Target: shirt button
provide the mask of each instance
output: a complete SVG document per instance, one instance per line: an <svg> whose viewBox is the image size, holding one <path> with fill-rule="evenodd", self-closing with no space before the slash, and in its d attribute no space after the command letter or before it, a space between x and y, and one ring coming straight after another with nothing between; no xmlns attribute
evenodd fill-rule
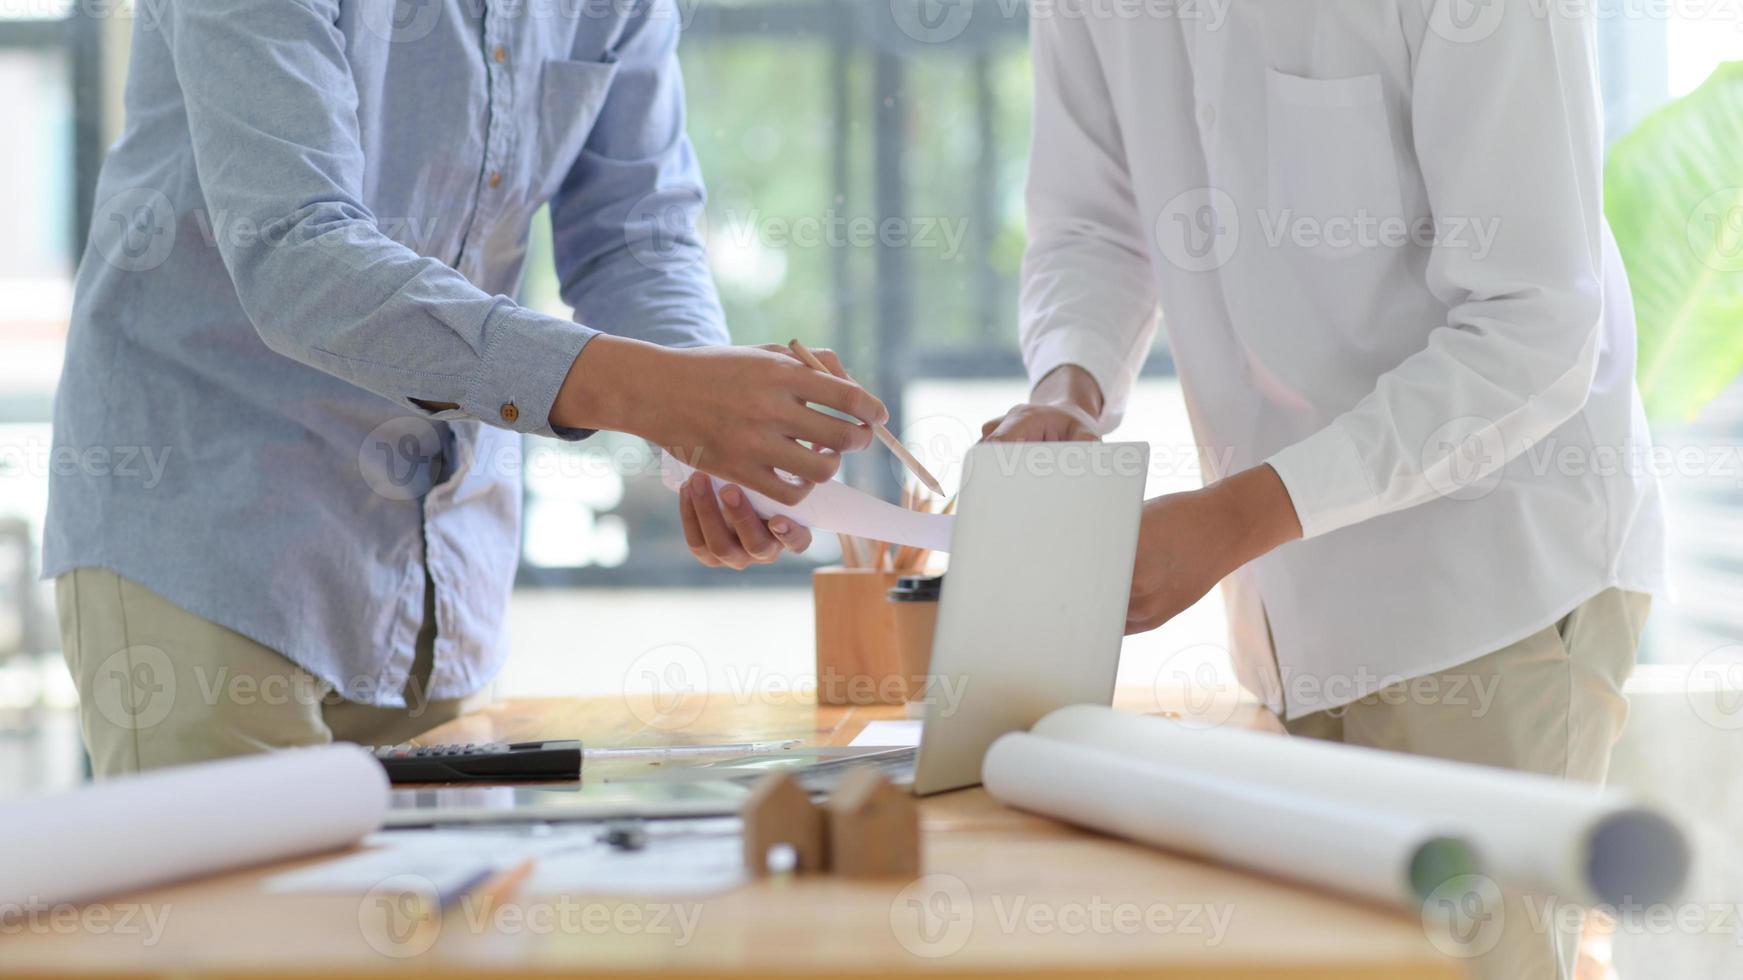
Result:
<svg viewBox="0 0 1743 980"><path fill-rule="evenodd" d="M1216 118L1216 111L1214 106L1210 104L1205 104L1200 107L1199 114L1200 123L1207 127L1214 125Z"/></svg>
<svg viewBox="0 0 1743 980"><path fill-rule="evenodd" d="M502 404L499 410L500 417L503 421L511 424L516 422L519 417L519 408L512 402Z"/></svg>
<svg viewBox="0 0 1743 980"><path fill-rule="evenodd" d="M493 52L493 59L498 64L502 64L506 62L507 58L507 51L505 47L498 45Z"/></svg>
<svg viewBox="0 0 1743 980"><path fill-rule="evenodd" d="M493 189L498 188L502 182L502 175L500 171L493 171L488 178L488 186Z"/></svg>

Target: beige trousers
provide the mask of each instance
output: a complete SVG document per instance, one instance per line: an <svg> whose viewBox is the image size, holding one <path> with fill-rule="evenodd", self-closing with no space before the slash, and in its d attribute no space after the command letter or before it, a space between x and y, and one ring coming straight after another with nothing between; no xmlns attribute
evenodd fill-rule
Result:
<svg viewBox="0 0 1743 980"><path fill-rule="evenodd" d="M105 569L79 568L56 578L56 596L64 654L79 692L82 734L96 778L274 749L342 741L373 745L399 743L453 718L483 698L430 700L425 697L432 665L435 628L432 591L426 582L424 624L418 635L412 674L405 687L406 708L375 707L345 700L332 687L264 645L186 611L139 584Z"/></svg>
<svg viewBox="0 0 1743 980"><path fill-rule="evenodd" d="M1648 595L1611 589L1588 600L1552 626L1507 647L1451 669L1394 685L1344 707L1309 714L1285 724L1292 734L1597 783L1604 781L1612 749L1627 719L1628 705L1621 689L1634 667L1641 631L1651 603ZM1490 923L1471 923L1453 955L1468 957L1476 977L1540 980L1572 977L1579 936L1566 913L1546 915L1546 897L1503 892L1498 930Z"/></svg>

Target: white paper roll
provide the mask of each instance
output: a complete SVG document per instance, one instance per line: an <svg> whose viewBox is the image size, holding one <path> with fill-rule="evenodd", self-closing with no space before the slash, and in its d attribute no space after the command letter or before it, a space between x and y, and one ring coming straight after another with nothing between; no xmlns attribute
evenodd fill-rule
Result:
<svg viewBox="0 0 1743 980"><path fill-rule="evenodd" d="M1231 729L1197 729L1159 717L1138 715L1093 705L1079 705L1052 712L1031 729L1035 737L1095 747L1176 769L1191 770L1335 802L1357 810L1428 821L1472 845L1490 875L1535 892L1580 904L1669 901L1677 894L1688 874L1691 853L1683 830L1668 816L1618 791L1528 774L1313 740Z"/></svg>
<svg viewBox="0 0 1743 980"><path fill-rule="evenodd" d="M1394 814L1363 811L1324 799L1180 767L1159 766L1084 745L1013 732L1000 738L991 746L982 769L986 790L1003 803L1118 836L1387 903L1415 906L1442 882L1477 871L1477 859L1461 840L1437 833L1429 822Z"/></svg>
<svg viewBox="0 0 1743 980"><path fill-rule="evenodd" d="M0 841L6 841L6 858L0 862L0 907L24 907L79 901L252 864L333 849L353 843L380 826L388 805L389 785L383 768L358 746L336 744L164 769L104 782L59 795L12 801L0 805Z"/></svg>

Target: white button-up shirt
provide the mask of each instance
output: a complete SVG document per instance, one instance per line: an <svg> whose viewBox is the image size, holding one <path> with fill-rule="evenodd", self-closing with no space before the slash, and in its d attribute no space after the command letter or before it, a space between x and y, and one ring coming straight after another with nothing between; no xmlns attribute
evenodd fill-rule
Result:
<svg viewBox="0 0 1743 980"><path fill-rule="evenodd" d="M1602 141L1593 23L1526 0L1241 0L1235 3L1036 2L1031 17L1036 97L1021 311L1023 350L1033 379L1067 363L1089 370L1105 393L1104 431L1117 424L1161 312L1209 479L1268 461L1286 484L1306 535L1244 568L1225 584L1237 675L1289 718L1348 702L1393 682L1456 666L1543 629L1607 586L1654 592L1661 586L1663 530L1646 426L1633 380L1636 341L1627 279L1602 211Z"/></svg>

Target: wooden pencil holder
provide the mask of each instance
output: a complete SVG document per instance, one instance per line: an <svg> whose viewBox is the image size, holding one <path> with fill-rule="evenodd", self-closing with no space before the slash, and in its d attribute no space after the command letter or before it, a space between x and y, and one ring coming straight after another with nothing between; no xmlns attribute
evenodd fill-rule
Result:
<svg viewBox="0 0 1743 980"><path fill-rule="evenodd" d="M813 572L817 693L819 704L900 704L905 701L907 687L896 641L895 623L886 594L898 576L892 571L830 567Z"/></svg>

